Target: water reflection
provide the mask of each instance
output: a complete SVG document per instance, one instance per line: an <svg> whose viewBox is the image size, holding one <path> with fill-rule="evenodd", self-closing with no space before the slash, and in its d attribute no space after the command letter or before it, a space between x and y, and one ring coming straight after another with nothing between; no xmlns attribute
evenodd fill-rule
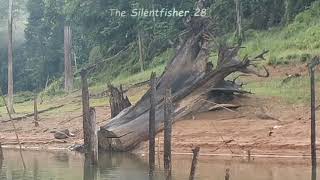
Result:
<svg viewBox="0 0 320 180"><path fill-rule="evenodd" d="M86 156L84 162L84 168L83 173L84 171L83 180L97 180L98 174L98 166L91 163L90 159Z"/></svg>
<svg viewBox="0 0 320 180"><path fill-rule="evenodd" d="M99 154L99 162L100 178L103 179L119 179L124 180L130 178L128 179L137 180L147 180L149 179L149 175L148 166L147 162L142 160L142 159L135 155L131 154L108 153L104 154ZM162 179L162 172L156 170L154 173L153 179L157 180L158 179Z"/></svg>
<svg viewBox="0 0 320 180"><path fill-rule="evenodd" d="M69 154L65 152L58 152L54 154L53 157L54 157L56 161L62 162L62 163L67 165L68 167L69 158Z"/></svg>
<svg viewBox="0 0 320 180"><path fill-rule="evenodd" d="M148 169L147 158L143 158L130 154L123 154L111 153L99 154L99 161L98 165L94 166L81 154L75 153L57 153L30 151L23 151L27 167L26 171L23 171L23 168L18 151L9 150L11 151L4 151L5 160L2 163L0 160L0 180L92 180L147 180L150 178ZM197 170L196 179L203 180L218 180L226 178L226 169L229 169L230 180L234 179L241 180L282 180L286 179L295 180L310 180L310 166L306 163L310 160L277 160L273 159L263 160L255 160L251 161L235 159L223 159L215 157L210 158L200 156ZM192 156L174 156L172 164L172 180L188 179ZM153 179L158 180L162 180L166 179L163 172L157 167L154 173ZM160 163L162 168L162 160Z"/></svg>
<svg viewBox="0 0 320 180"><path fill-rule="evenodd" d="M1 177L2 173L3 160L4 159L0 158L0 178L3 178Z"/></svg>
<svg viewBox="0 0 320 180"><path fill-rule="evenodd" d="M38 159L36 158L34 158L33 165L33 180L38 180L39 178L39 170Z"/></svg>

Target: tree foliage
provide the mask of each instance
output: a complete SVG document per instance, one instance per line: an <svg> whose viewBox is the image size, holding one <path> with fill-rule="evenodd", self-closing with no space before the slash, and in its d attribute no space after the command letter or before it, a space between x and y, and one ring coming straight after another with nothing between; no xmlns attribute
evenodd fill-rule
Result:
<svg viewBox="0 0 320 180"><path fill-rule="evenodd" d="M119 17L111 16L110 9L116 9L130 11L134 8L157 9L165 8L170 9L174 8L182 10L193 10L196 0L91 0L18 0L16 4L16 17L26 17L25 42L15 47L14 56L15 86L18 91L32 90L44 87L48 79L52 81L63 76L63 28L65 24L69 24L73 32L73 51L75 52L78 68L86 65L115 55L125 48L130 50L125 55L114 59L99 68L111 79L124 72L129 73L139 72L139 54L137 41L138 33L142 34L145 68L153 67L153 59L179 43L179 36L185 28L184 22L186 18L150 17ZM253 29L264 30L274 26L281 26L290 22L300 12L308 8L314 0L240 0L243 30ZM212 17L216 24L215 34L222 35L235 32L236 26L235 0L209 0L208 15ZM1 78L4 86L6 81L6 66L5 62L6 48L0 45L1 57ZM0 19L6 19L6 6L7 0L2 0L5 2L0 4ZM0 23L0 36L3 35L3 28L7 23Z"/></svg>

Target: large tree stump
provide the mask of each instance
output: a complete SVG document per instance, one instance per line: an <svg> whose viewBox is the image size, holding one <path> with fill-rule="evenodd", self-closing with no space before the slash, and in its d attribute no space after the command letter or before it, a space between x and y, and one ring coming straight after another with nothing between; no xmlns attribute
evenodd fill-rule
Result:
<svg viewBox="0 0 320 180"><path fill-rule="evenodd" d="M241 60L237 55L240 47L231 47L223 46L219 47L219 55L216 67L212 71L208 72L207 67L210 51L209 42L210 39L212 20L206 17L194 17L189 21L188 32L184 34L185 38L175 56L167 65L163 73L157 81L156 89L157 93L155 99L156 108L155 117L155 127L157 133L163 129L164 113L164 105L163 98L165 94L165 90L169 87L172 91L172 102L173 106L172 113L172 123L191 113L202 111L207 111L215 105L219 103L228 104L226 101L232 99L234 94L247 93L246 91L241 90L242 85L237 84L233 81L225 80L230 74L237 72L249 74L254 74L260 77L266 77L270 75L265 67L266 74L262 75L256 67L257 59L267 52L265 52L255 58L251 59L247 56ZM148 127L151 89L145 93L145 94L135 105L123 110L120 114L113 118L105 125L100 127L99 135L99 146L105 150L128 151L136 147L140 142L148 140Z"/></svg>
<svg viewBox="0 0 320 180"><path fill-rule="evenodd" d="M121 111L131 106L131 104L127 96L124 95L123 89L121 85L120 84L120 88L118 89L110 84L109 86L108 84L110 94L109 98L110 97L109 101L111 110L111 116L112 118L117 116Z"/></svg>

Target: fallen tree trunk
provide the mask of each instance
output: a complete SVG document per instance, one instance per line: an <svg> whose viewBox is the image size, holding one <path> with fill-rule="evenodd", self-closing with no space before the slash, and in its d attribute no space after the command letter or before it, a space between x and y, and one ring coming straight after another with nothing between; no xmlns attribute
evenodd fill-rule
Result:
<svg viewBox="0 0 320 180"><path fill-rule="evenodd" d="M208 71L207 67L209 56L209 28L211 21L209 18L199 17L193 17L190 22L189 32L186 35L186 39L183 43L173 59L168 64L164 72L157 82L155 99L156 105L156 115L155 124L157 133L163 129L164 111L164 106L163 99L166 88L171 88L172 92L172 100L174 108L172 116L173 122L191 113L202 111L208 111L213 106L212 102L216 103L229 104L225 101L229 99L221 97L231 97L236 93L249 93L241 90L241 86L232 81L225 80L226 77L235 72L240 72L248 74L255 74L261 77L266 77L270 75L265 67L266 75L261 75L258 71L254 62L247 57L241 61L237 56L240 47L229 48L224 46L220 46L218 61L214 70ZM134 105L124 110L105 125L100 127L99 135L99 147L105 150L124 151L129 151L136 147L139 143L148 139L148 124L150 104L150 90Z"/></svg>

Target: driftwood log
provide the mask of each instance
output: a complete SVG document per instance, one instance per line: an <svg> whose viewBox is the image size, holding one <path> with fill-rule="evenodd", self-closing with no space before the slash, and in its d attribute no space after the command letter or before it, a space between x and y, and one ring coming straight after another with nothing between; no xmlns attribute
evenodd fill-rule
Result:
<svg viewBox="0 0 320 180"><path fill-rule="evenodd" d="M232 47L220 46L217 63L214 69L209 72L207 67L210 53L209 40L213 36L211 32L212 20L206 17L192 17L189 23L188 32L184 34L185 38L175 56L167 65L162 75L157 79L156 94L155 99L156 103L156 115L155 124L157 133L163 129L164 111L164 104L163 99L166 89L171 88L172 92L172 104L173 102L172 121L174 122L189 114L196 112L210 110L214 105L210 102L226 104L225 100L230 100L234 94L245 93L249 93L240 89L243 86L238 84L234 81L225 80L226 77L233 73L238 72L246 74L254 74L260 77L268 77L269 73L265 67L266 74L262 74L257 67L258 59L262 59L266 51L252 59L247 56L242 59L236 57L241 46ZM105 125L100 127L98 135L100 148L105 150L122 151L128 151L133 149L140 143L148 139L148 126L150 103L150 89L135 105L125 109Z"/></svg>

